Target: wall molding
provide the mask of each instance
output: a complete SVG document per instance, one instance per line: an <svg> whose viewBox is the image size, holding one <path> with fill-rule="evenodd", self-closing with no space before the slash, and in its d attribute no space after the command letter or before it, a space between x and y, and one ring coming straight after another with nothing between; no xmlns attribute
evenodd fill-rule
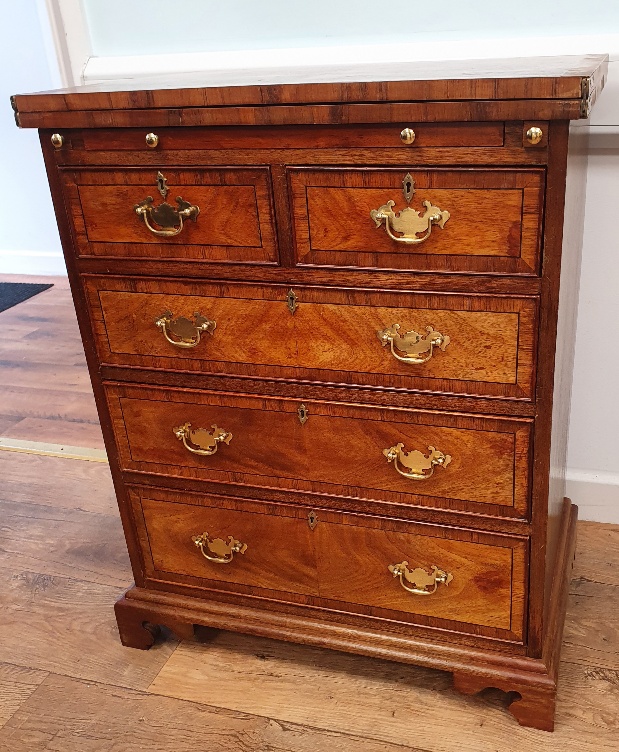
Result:
<svg viewBox="0 0 619 752"><path fill-rule="evenodd" d="M566 476L566 494L573 502L579 506L579 519L601 522L619 524L619 474L575 469L568 468Z"/></svg>
<svg viewBox="0 0 619 752"><path fill-rule="evenodd" d="M0 249L0 274L11 274L45 276L67 275L63 253L31 250L12 250Z"/></svg>

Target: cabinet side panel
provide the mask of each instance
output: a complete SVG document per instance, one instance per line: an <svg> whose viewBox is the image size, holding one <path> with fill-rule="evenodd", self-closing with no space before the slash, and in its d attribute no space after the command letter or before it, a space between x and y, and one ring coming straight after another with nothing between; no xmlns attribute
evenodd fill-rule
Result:
<svg viewBox="0 0 619 752"><path fill-rule="evenodd" d="M39 131L40 140L49 183L75 309L99 417L126 540L135 582L139 587L144 581L144 568L137 540L137 535L129 501L127 497L118 463L116 446L109 415L102 387L99 364L88 306L81 279L78 272L72 231L64 199L55 153L51 143L49 131Z"/></svg>
<svg viewBox="0 0 619 752"><path fill-rule="evenodd" d="M550 598L550 587L556 563L556 553L565 489L566 459L574 357L584 220L588 153L588 128L572 126L569 131L562 261L560 283L554 382L554 395L551 442L546 565L546 592L545 605L548 610Z"/></svg>

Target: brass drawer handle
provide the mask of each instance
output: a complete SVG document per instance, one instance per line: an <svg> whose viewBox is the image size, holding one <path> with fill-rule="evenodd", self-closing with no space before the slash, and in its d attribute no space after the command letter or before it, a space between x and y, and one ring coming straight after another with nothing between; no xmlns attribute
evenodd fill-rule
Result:
<svg viewBox="0 0 619 752"><path fill-rule="evenodd" d="M163 333L167 341L173 345L180 348L192 348L197 346L200 342L201 338L201 334L205 332L212 335L216 327L216 322L203 316L198 312L194 312L194 322L184 317L173 318L173 314L168 310L155 319L155 324Z"/></svg>
<svg viewBox="0 0 619 752"><path fill-rule="evenodd" d="M394 466L398 473L407 478L415 480L425 480L430 478L433 474L436 465L446 468L450 463L452 459L450 455L446 455L432 446L428 447L429 453L428 457L418 450L414 450L410 452L404 452L404 443L400 443L382 451L388 462L394 462Z"/></svg>
<svg viewBox="0 0 619 752"><path fill-rule="evenodd" d="M147 196L144 200L134 206L135 213L142 218L148 230L159 237L172 237L178 235L183 229L183 219L189 219L195 222L200 210L198 206L191 204L180 197L176 197L177 209L165 201L157 206L153 206L153 196ZM159 193L165 199L169 190L166 185L167 179L158 171L157 182ZM156 229L151 223L152 219L161 229Z"/></svg>
<svg viewBox="0 0 619 752"><path fill-rule="evenodd" d="M437 568L435 565L431 566L432 572L429 574L424 568L416 568L412 571L408 569L408 562L404 561L398 564L393 564L388 566L389 571L392 572L394 578L399 577L401 586L410 593L417 595L430 595L436 592L438 585L441 584L448 586L453 579L453 575Z"/></svg>
<svg viewBox="0 0 619 752"><path fill-rule="evenodd" d="M451 214L434 205L428 200L422 201L426 211L422 214L408 205L397 214L392 210L396 202L391 199L377 209L370 210L370 217L379 228L384 220L386 232L391 239L397 242L410 245L422 243L429 238L434 225L443 229ZM409 172L403 180L403 194L408 204L415 192L413 179ZM395 236L394 231L401 234ZM420 233L424 234L418 238Z"/></svg>
<svg viewBox="0 0 619 752"><path fill-rule="evenodd" d="M222 564L227 564L232 562L235 553L244 554L247 548L247 544L242 543L234 538L230 535L226 541L220 538L211 539L207 531L202 534L192 537L193 542L200 550L203 556L209 561ZM206 548L210 553L215 555L209 555L205 549Z"/></svg>
<svg viewBox="0 0 619 752"><path fill-rule="evenodd" d="M441 334L431 326L426 327L427 332L425 336L412 330L400 335L400 324L394 323L391 327L377 331L377 336L383 346L390 344L392 355L401 362L413 364L422 364L430 360L433 354L433 348L438 346L443 353L450 342L450 336ZM400 356L397 351L405 354Z"/></svg>
<svg viewBox="0 0 619 752"><path fill-rule="evenodd" d="M222 442L228 445L233 438L232 434L220 428L216 425L211 425L211 431L201 428L192 429L191 424L188 422L180 426L173 428L173 432L178 439L181 440L187 450L198 455L209 456L217 452L219 444Z"/></svg>

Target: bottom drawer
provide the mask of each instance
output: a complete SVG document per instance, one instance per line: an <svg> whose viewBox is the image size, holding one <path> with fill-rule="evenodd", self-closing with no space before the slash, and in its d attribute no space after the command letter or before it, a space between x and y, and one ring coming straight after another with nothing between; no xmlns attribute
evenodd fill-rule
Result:
<svg viewBox="0 0 619 752"><path fill-rule="evenodd" d="M527 538L322 510L154 489L133 489L132 494L149 579L303 604L516 641L523 641L528 543Z"/></svg>

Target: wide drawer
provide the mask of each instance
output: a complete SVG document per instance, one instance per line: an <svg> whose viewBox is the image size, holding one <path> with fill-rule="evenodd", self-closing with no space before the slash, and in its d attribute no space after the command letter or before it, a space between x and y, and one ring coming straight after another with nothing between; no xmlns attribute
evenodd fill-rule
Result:
<svg viewBox="0 0 619 752"><path fill-rule="evenodd" d="M527 538L484 533L284 505L264 505L257 502L144 488L131 490L135 514L138 519L147 577L184 585L307 604L429 626L448 628L522 642L526 587Z"/></svg>
<svg viewBox="0 0 619 752"><path fill-rule="evenodd" d="M401 169L345 168L288 168L298 264L343 267L362 267L390 269L537 275L540 269L540 246L544 189L543 169L424 169L405 166Z"/></svg>
<svg viewBox="0 0 619 752"><path fill-rule="evenodd" d="M531 399L533 391L537 298L454 294L401 293L311 288L290 288L280 285L258 286L245 284L85 277L101 364L143 367L331 383L343 383L422 391Z"/></svg>
<svg viewBox="0 0 619 752"><path fill-rule="evenodd" d="M463 510L506 517L525 517L528 509L531 420L506 419L414 410L313 402L212 392L110 384L106 388L122 469L235 484L366 499L378 502Z"/></svg>
<svg viewBox="0 0 619 752"><path fill-rule="evenodd" d="M206 262L278 262L274 225L270 173L268 168L215 167L206 169L149 168L95 170L89 169L61 170L63 185L73 226L76 251L79 256L170 259Z"/></svg>

